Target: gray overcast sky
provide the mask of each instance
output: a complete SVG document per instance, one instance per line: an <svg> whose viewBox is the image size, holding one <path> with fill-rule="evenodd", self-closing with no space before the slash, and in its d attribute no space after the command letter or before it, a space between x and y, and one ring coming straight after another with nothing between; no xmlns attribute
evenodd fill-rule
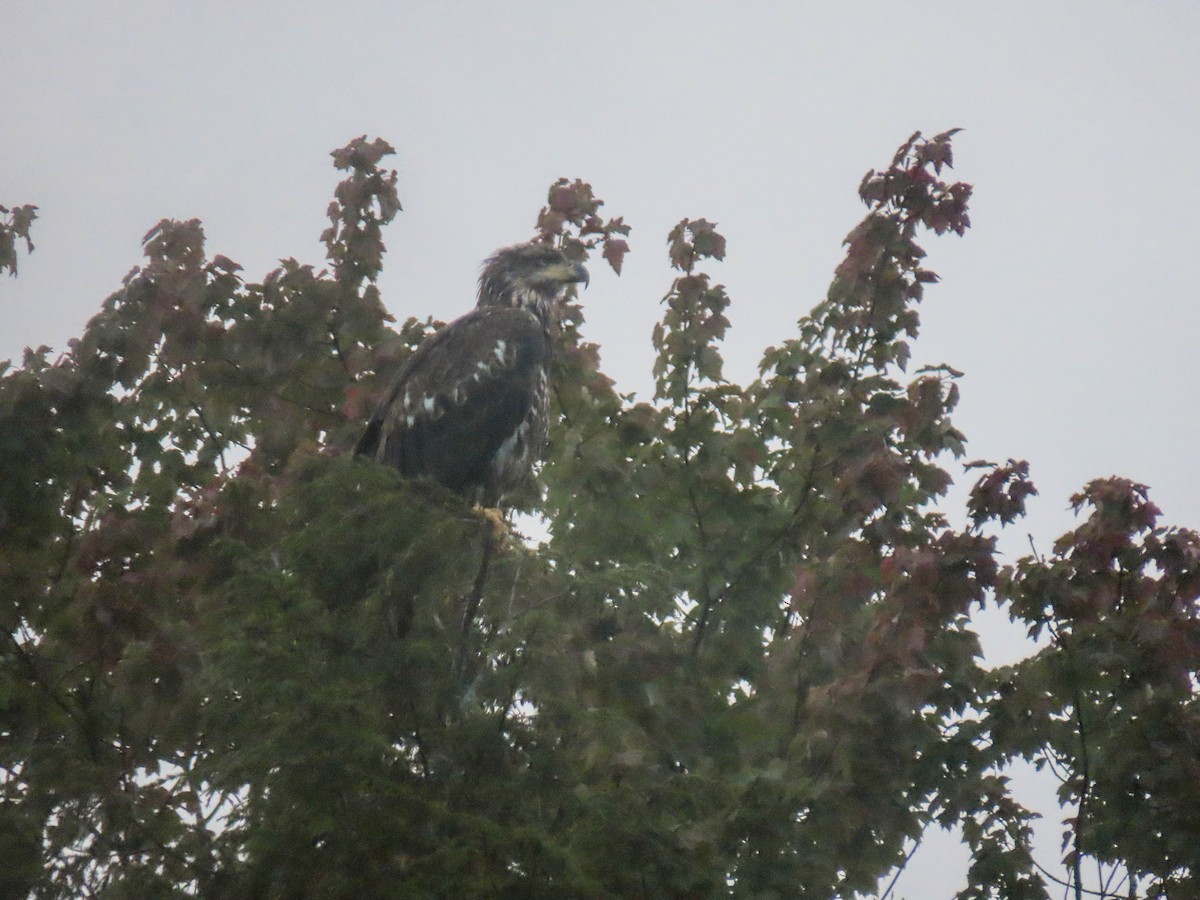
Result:
<svg viewBox="0 0 1200 900"><path fill-rule="evenodd" d="M1179 2L827 3L606 2L410 3L34 3L0 0L5 36L5 88L0 104L0 205L38 204L34 255L21 259L20 278L0 281L0 359L19 356L24 345L64 347L140 257L140 237L162 217L202 219L210 254L223 253L258 280L283 256L320 264L324 211L337 180L327 153L363 132L394 143L405 211L391 228L381 289L393 314L451 318L471 306L478 263L497 246L528 238L547 185L561 175L584 178L634 228L623 277L593 267L586 329L621 388L645 394L650 384L650 330L671 277L664 253L665 232L682 216L715 219L728 239L728 260L711 270L733 297L727 372L748 378L763 348L791 334L794 320L822 297L846 233L864 213L854 191L867 168L884 166L907 134L964 127L956 142L957 176L976 186L969 234L923 241L944 282L927 293L914 363L946 362L966 372L958 416L972 458L1028 457L1042 496L1003 546L1022 554L1028 531L1042 547L1072 524L1066 498L1090 478L1116 473L1148 483L1168 523L1200 527L1198 293L1194 262L1200 245L1200 3ZM959 879L934 852L904 884L911 897L949 896ZM987 617L997 658L1016 653L1001 618Z"/></svg>

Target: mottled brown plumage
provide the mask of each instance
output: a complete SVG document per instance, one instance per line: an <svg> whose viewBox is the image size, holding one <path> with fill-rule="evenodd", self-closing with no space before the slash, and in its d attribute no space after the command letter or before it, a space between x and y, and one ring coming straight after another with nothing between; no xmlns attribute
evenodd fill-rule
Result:
<svg viewBox="0 0 1200 900"><path fill-rule="evenodd" d="M587 280L587 271L548 244L530 243L502 249L486 262L480 276L477 308L432 335L416 349L402 367L390 391L370 421L355 453L394 466L409 477L429 477L478 504L494 507L526 479L542 451L547 434L549 369L553 353L553 325L555 308L569 284Z"/></svg>

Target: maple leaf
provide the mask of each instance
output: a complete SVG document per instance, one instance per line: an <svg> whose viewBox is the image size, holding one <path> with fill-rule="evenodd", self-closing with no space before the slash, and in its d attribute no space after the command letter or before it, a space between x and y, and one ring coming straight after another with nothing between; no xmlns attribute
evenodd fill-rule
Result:
<svg viewBox="0 0 1200 900"><path fill-rule="evenodd" d="M630 250L628 242L622 239L606 239L604 243L602 255L616 273L620 275L624 257Z"/></svg>

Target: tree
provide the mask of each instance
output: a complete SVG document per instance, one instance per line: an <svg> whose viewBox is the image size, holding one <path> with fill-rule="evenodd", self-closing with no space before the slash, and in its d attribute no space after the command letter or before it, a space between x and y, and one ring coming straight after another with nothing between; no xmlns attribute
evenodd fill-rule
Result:
<svg viewBox="0 0 1200 900"><path fill-rule="evenodd" d="M387 143L359 138L332 155L345 176L330 207L325 270L288 260L257 284L224 256L206 257L200 223L163 221L145 237L145 258L61 357L35 349L0 379L0 628L0 894L15 896L201 896L826 897L873 893L931 824L960 825L973 854L966 897L1045 897L1051 873L1032 858L1029 813L1011 797L1005 767L1021 756L1056 768L1067 813L1066 880L1081 895L1085 861L1124 875L1104 895L1187 897L1200 862L1199 537L1160 525L1145 488L1116 478L1091 483L1074 501L1089 517L1049 554L998 567L993 529L1018 519L1033 488L1025 462L981 463L963 530L938 511L965 439L951 422L958 372L946 365L905 374L924 288L937 281L916 241L921 231L965 233L970 186L942 181L954 132L906 141L888 167L859 186L869 214L851 233L826 299L762 359L759 378L744 386L724 378L720 351L730 297L703 269L726 250L713 222L683 219L667 238L673 277L654 336L656 396L643 402L615 391L571 304L559 337L552 446L539 493L521 502L548 530L541 544L516 537L485 555L488 525L451 494L350 456L370 400L435 323L412 318L393 331L374 284L385 252L380 230L400 209ZM536 229L579 260L597 252L619 272L629 230L582 181L553 184ZM984 669L970 613L993 598L1049 643L1022 664ZM27 240L32 208L3 234Z"/></svg>

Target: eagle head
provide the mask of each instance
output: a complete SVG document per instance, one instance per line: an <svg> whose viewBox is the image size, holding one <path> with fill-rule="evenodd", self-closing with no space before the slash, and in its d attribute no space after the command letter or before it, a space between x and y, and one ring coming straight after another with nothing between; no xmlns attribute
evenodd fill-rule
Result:
<svg viewBox="0 0 1200 900"><path fill-rule="evenodd" d="M478 306L520 307L529 309L540 317L544 316L553 302L561 296L569 284L589 281L589 275L583 265L570 261L557 247L537 241L509 247L499 250L485 262L479 280Z"/></svg>

